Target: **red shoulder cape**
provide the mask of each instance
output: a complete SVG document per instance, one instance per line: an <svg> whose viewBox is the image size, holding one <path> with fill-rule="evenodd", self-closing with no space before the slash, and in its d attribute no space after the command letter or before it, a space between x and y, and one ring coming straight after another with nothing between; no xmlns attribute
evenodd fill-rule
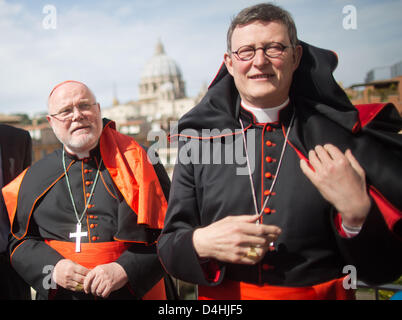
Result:
<svg viewBox="0 0 402 320"><path fill-rule="evenodd" d="M116 131L114 122L110 121L104 127L100 140L100 150L105 165L117 187L130 207L137 215L137 223L146 225L152 229L162 229L167 207L167 203L157 176L153 167L144 149L132 138ZM6 186L2 190L11 225L12 226L15 216L18 204L18 196L21 185L28 168ZM29 223L28 221L24 235L26 233ZM54 184L57 180L49 186Z"/></svg>

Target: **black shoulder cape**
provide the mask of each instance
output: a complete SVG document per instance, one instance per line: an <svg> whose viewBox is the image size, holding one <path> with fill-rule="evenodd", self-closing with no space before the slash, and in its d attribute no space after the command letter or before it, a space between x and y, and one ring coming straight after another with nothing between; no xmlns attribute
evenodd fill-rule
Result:
<svg viewBox="0 0 402 320"><path fill-rule="evenodd" d="M299 66L294 74L290 94L290 98L295 107L296 116L293 130L289 140L298 151L305 155L317 145L331 143L337 146L343 151L349 148L365 170L368 182L394 207L396 213L401 217L392 223L392 228L395 233L402 237L402 198L400 194L402 175L401 165L402 161L402 137L399 133L402 129L402 119L393 104L388 103L358 106L352 104L343 90L336 82L332 73L337 65L337 57L334 52L312 46L302 41L303 55ZM178 125L178 136L188 136L188 130L217 129L221 130L225 129L240 130L239 118L240 110L240 98L232 77L228 72L226 67L223 63L219 71L201 102L181 118ZM376 116L371 118L367 121L360 121L368 118L366 114L374 111Z"/></svg>

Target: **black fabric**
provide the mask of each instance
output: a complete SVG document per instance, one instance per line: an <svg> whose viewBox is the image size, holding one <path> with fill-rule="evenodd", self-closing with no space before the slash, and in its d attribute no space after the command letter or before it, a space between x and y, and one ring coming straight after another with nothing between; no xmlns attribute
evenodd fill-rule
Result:
<svg viewBox="0 0 402 320"><path fill-rule="evenodd" d="M26 168L31 165L32 157L32 141L28 131L3 124L0 124L0 143L2 151L2 165L4 184L5 185L12 181L16 177Z"/></svg>
<svg viewBox="0 0 402 320"><path fill-rule="evenodd" d="M55 291L49 291L49 272L64 257L44 242L45 239L71 242L69 234L75 231L77 221L68 190L62 162L62 151L58 150L33 165L27 172L21 184L16 215L12 227L14 235L10 240L10 250L12 265L23 278L37 291L40 298L72 299L84 299L82 294L78 294L59 288ZM113 181L106 167L102 163L100 172L91 202L81 222L83 231L87 231L88 235L81 238L81 243L92 243L122 241L134 243L115 261L120 264L128 275L130 291L125 287L112 294L110 299L139 299L165 275L156 253L156 241L161 230L148 229L145 225L137 224L137 215L128 205ZM80 217L85 207L86 200L91 191L100 161L100 152L98 147L90 152L89 158L80 159L65 153L65 161L68 172L68 176L78 214ZM168 196L170 185L169 179L163 168L159 167L156 171L164 191ZM85 296L86 299L95 299L91 296Z"/></svg>
<svg viewBox="0 0 402 320"><path fill-rule="evenodd" d="M0 133L1 167L3 178L3 185L5 186L15 178L25 169L31 164L32 156L32 141L28 131L3 124L0 124ZM29 286L21 278L12 268L10 264L8 252L2 252L0 255L0 300L29 300L31 295ZM5 208L3 196L0 189L0 214L3 215L0 221L10 228L6 210ZM0 182L0 188L2 187Z"/></svg>
<svg viewBox="0 0 402 320"><path fill-rule="evenodd" d="M393 105L388 105L366 127L359 126L359 114L332 76L337 60L332 52L302 43L304 55L294 77L290 96L291 104L281 112L279 124L270 124L271 130L267 130L267 125L256 124L252 117L240 105L240 98L232 78L223 65L202 101L179 120L178 135L171 137L179 141L178 153L179 161L174 171L165 225L158 243L159 256L166 270L174 276L185 281L205 285L219 285L225 276L230 279L253 283L295 287L314 285L343 275L342 270L344 265L353 264L357 269L357 276L368 282L378 283L393 281L402 273L402 234L397 226L391 232L374 202L359 237L351 239L341 238L334 226L334 209L319 193L300 170L298 153L305 155L318 144L332 143L344 151L349 147L366 172L368 184L373 186L400 211L402 207L400 193L402 177L401 162L402 135L397 134L402 128L402 119L392 109ZM238 175L239 169L245 169L243 149L234 149L237 155L243 155L243 162L222 165L211 161L215 158L225 158L225 147L214 149L214 143L235 144L241 138L239 118L243 119L247 137L253 132L256 138L253 179L260 209L265 198L262 192L269 190L272 180L264 177L267 172L274 173L278 162L268 163L264 159L268 155L277 161L293 109L295 118L281 170L268 206L273 212L264 215L263 223L278 225L283 231L276 243L276 250L267 254L255 267L220 263L220 275L217 283L206 277L205 268L209 264L199 260L192 244L192 235L195 229L208 225L228 215L253 214L254 210L248 175ZM211 139L198 139L202 134L202 129L215 129L219 132L211 135ZM218 133L226 129L234 134L225 140ZM209 163L202 163L204 150L208 150ZM266 141L275 142L275 148L265 146ZM366 247L373 245L374 251ZM192 159L186 163L182 159Z"/></svg>
<svg viewBox="0 0 402 320"><path fill-rule="evenodd" d="M0 300L30 300L31 296L30 289L28 285L17 273L11 266L9 256L7 253L0 253Z"/></svg>

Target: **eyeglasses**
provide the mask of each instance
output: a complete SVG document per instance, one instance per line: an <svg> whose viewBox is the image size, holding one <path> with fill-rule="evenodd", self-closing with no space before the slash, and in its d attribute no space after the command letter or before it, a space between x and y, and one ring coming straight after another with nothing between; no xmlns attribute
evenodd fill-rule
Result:
<svg viewBox="0 0 402 320"><path fill-rule="evenodd" d="M240 47L237 51L232 51L232 53L236 55L240 60L244 61L248 61L254 58L257 50L262 49L266 57L274 58L278 57L283 54L283 52L290 46L286 46L281 43L277 42L273 42L268 44L263 47L255 48L251 46L244 46Z"/></svg>
<svg viewBox="0 0 402 320"><path fill-rule="evenodd" d="M98 104L96 103L91 104L85 103L84 104L80 104L76 106L71 106L67 107L63 109L57 113L53 114L49 114L49 116L56 118L57 120L64 121L70 121L73 119L74 113L74 107L78 109L80 113L84 113L89 111L93 108L91 107Z"/></svg>

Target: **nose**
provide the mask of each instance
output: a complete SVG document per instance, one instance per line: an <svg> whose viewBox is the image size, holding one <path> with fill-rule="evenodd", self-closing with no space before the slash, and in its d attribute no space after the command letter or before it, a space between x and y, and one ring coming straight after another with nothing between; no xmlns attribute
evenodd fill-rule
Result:
<svg viewBox="0 0 402 320"><path fill-rule="evenodd" d="M78 120L84 118L84 116L82 112L79 107L75 106L73 108L73 116L72 121Z"/></svg>
<svg viewBox="0 0 402 320"><path fill-rule="evenodd" d="M263 48L258 48L257 50L256 48L255 56L253 62L254 65L257 66L262 66L270 62L269 58L265 55L264 50Z"/></svg>

